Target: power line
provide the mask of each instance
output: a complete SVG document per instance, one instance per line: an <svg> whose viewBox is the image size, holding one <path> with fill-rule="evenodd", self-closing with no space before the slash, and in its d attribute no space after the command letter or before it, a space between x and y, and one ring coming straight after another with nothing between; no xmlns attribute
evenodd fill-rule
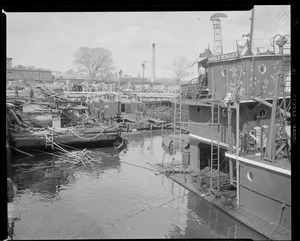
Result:
<svg viewBox="0 0 300 241"><path fill-rule="evenodd" d="M285 15L288 16L286 17L290 19L290 17L285 11L282 7L283 6L279 6L281 9L284 14L285 12Z"/></svg>
<svg viewBox="0 0 300 241"><path fill-rule="evenodd" d="M273 9L269 10L266 6L266 8L269 14L270 18L273 22L275 26L277 32L279 29L280 29L276 21L273 17L271 13L272 10L273 12Z"/></svg>
<svg viewBox="0 0 300 241"><path fill-rule="evenodd" d="M277 30L277 29L273 22L268 16L268 14L267 9L263 8L261 8L261 9L264 13L267 19L268 21L269 19L269 21L275 30L276 32Z"/></svg>

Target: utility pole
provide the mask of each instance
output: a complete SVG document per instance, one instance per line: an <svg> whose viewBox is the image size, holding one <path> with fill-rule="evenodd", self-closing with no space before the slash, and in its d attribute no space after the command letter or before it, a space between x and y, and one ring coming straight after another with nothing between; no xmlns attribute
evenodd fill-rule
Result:
<svg viewBox="0 0 300 241"><path fill-rule="evenodd" d="M144 90L144 77L145 67L145 63L148 61L142 61L143 75L143 85L142 89Z"/></svg>
<svg viewBox="0 0 300 241"><path fill-rule="evenodd" d="M155 43L152 43L152 66L151 77L151 81L153 84L156 80L155 79Z"/></svg>
<svg viewBox="0 0 300 241"><path fill-rule="evenodd" d="M119 85L121 85L122 71L121 69L118 74L119 74L119 78L118 93L117 91L118 95L117 94L118 98L117 96L118 108L118 114L120 114L120 104L121 106L120 101L120 90L121 86Z"/></svg>

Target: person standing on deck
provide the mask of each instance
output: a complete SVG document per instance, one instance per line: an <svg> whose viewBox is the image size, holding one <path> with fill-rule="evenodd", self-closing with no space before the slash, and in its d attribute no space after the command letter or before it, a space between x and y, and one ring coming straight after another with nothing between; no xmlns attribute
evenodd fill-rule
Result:
<svg viewBox="0 0 300 241"><path fill-rule="evenodd" d="M207 87L207 83L206 70L203 65L204 64L200 64L198 70L199 78L198 76L199 84L203 89L206 87Z"/></svg>

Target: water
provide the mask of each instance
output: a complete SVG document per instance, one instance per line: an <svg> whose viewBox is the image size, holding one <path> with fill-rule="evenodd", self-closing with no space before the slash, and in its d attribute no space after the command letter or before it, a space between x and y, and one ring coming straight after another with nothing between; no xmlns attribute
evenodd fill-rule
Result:
<svg viewBox="0 0 300 241"><path fill-rule="evenodd" d="M262 241L263 237L207 203L175 182L163 175L155 175L156 172L124 163L127 162L147 168L154 169L148 163L161 163L163 157L162 138L159 131L154 133L146 132L129 136L129 144L127 149L121 152L119 157L102 158L102 163L96 166L94 170L88 167L83 167L71 169L67 164L53 169L41 169L31 172L20 174L20 169L12 168L13 179L18 189L14 202L16 208L20 215L20 220L14 222L13 239L92 239L145 238L250 238ZM42 163L51 162L54 156L36 154L35 159L25 159L16 163L27 163L38 162ZM103 148L101 149L93 149L93 155L97 156L100 151L115 153L114 148ZM164 161L171 161L171 155L165 152Z"/></svg>

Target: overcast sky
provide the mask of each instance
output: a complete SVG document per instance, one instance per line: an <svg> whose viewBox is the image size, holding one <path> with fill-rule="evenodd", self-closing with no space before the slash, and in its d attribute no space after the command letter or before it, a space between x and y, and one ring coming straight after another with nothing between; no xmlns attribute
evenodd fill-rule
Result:
<svg viewBox="0 0 300 241"><path fill-rule="evenodd" d="M151 77L152 43L156 44L155 63L155 74L157 78L172 77L172 72L169 68L174 59L181 56L185 57L191 62L197 58L200 52L209 46L212 51L214 33L210 17L217 11L203 12L188 12L118 12L56 13L7 13L7 57L13 58L13 66L20 65L28 66L33 65L37 68L42 68L61 71L72 69L76 70L73 54L80 46L106 48L112 52L116 70L122 69L124 74L136 77L139 72L142 76L142 61L146 61L145 77ZM278 33L285 34L290 34L290 6L277 6L259 6L255 8L254 37L257 41L254 43L263 46L270 45L269 39ZM223 53L236 51L236 40L242 40L242 34L250 33L250 23L251 11L221 11L228 16L222 19L222 29Z"/></svg>

